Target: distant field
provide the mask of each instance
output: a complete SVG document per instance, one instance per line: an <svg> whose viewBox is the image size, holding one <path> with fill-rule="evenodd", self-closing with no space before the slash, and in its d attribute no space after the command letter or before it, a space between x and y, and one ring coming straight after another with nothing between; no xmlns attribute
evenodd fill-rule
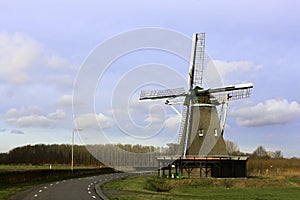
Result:
<svg viewBox="0 0 300 200"><path fill-rule="evenodd" d="M261 176L266 177L273 176L271 177L278 176L285 176L283 177L292 176L300 176L300 159L256 159L250 158L247 166L248 176Z"/></svg>
<svg viewBox="0 0 300 200"><path fill-rule="evenodd" d="M36 170L46 169L50 169L50 168L54 170L57 169L70 169L71 166L69 165L51 165L51 168L50 165L0 165L0 171L7 171L24 170L33 170L38 169ZM99 166L74 166L74 169L90 169L99 168Z"/></svg>
<svg viewBox="0 0 300 200"><path fill-rule="evenodd" d="M259 178L237 179L220 179L210 178L192 179L174 180L147 176L149 177L133 177L121 180L114 181L106 183L103 187L104 193L111 199L223 199L238 199L236 200L245 199L262 199L266 200L271 199L299 199L300 193L300 178L293 178L293 180L285 178Z"/></svg>

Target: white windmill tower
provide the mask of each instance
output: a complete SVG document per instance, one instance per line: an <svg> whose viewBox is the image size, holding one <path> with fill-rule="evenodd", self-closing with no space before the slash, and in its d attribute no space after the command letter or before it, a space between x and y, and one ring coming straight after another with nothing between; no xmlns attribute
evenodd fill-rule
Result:
<svg viewBox="0 0 300 200"><path fill-rule="evenodd" d="M190 157L209 156L221 156L228 155L223 137L227 109L229 100L235 100L250 97L253 86L251 83L220 87L216 88L210 88L204 89L202 86L204 63L205 33L197 33L193 35L193 40L188 81L189 87L187 92L182 88L162 90L145 90L141 91L140 100L151 100L166 99L166 104L172 106L172 99L179 97L186 97L183 104L181 128L179 135L181 136L178 155L184 158ZM225 106L224 117L222 125L220 123L220 118L216 107L220 105Z"/></svg>

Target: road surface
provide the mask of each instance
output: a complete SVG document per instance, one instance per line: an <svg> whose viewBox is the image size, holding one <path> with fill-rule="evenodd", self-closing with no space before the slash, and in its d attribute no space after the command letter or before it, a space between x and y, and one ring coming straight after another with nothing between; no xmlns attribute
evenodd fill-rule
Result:
<svg viewBox="0 0 300 200"><path fill-rule="evenodd" d="M70 199L75 200L102 199L106 199L105 196L101 196L102 191L96 191L96 188L103 183L106 182L117 179L119 179L134 175L129 173L115 173L113 174L109 174L97 176L81 178L71 179L54 182L41 185L35 187L20 193L12 197L11 200L68 200Z"/></svg>

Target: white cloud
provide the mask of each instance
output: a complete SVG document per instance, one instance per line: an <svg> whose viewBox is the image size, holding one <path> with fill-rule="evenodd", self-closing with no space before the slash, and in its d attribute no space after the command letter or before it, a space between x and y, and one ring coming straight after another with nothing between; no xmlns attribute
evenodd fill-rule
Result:
<svg viewBox="0 0 300 200"><path fill-rule="evenodd" d="M272 99L253 105L249 105L245 107L234 109L229 114L236 118L237 124L241 126L261 126L279 124L285 124L289 122L295 118L300 116L300 106L296 101L289 102L285 99Z"/></svg>
<svg viewBox="0 0 300 200"><path fill-rule="evenodd" d="M130 99L128 106L128 110L132 113L134 112L143 113L147 113L152 112L152 114L158 113L161 114L161 111L164 109L166 109L166 106L164 106L164 102L162 101L153 101L149 100L143 101L139 100L139 95L138 97L135 93Z"/></svg>
<svg viewBox="0 0 300 200"><path fill-rule="evenodd" d="M26 106L28 107L23 107L19 109L19 110L15 108L9 109L6 113L6 118L11 118L18 117L26 115L38 115L42 113L42 110L37 106Z"/></svg>
<svg viewBox="0 0 300 200"><path fill-rule="evenodd" d="M162 119L157 117L150 116L148 117L143 121L146 123L158 123L162 121Z"/></svg>
<svg viewBox="0 0 300 200"><path fill-rule="evenodd" d="M63 68L69 65L69 63L67 59L54 55L52 56L51 56L46 60L47 64L47 66L51 67L52 68L56 69L59 68L57 69Z"/></svg>
<svg viewBox="0 0 300 200"><path fill-rule="evenodd" d="M206 87L214 88L212 87L219 87L225 84L242 83L248 82L255 77L256 73L261 67L260 65L257 65L249 61L232 61L228 62L219 60L213 60L208 62L206 67L204 70L204 76L203 74L204 82L203 81L204 85Z"/></svg>
<svg viewBox="0 0 300 200"><path fill-rule="evenodd" d="M67 107L72 106L72 104L73 96L71 95L64 95L60 97L57 102L60 106Z"/></svg>
<svg viewBox="0 0 300 200"><path fill-rule="evenodd" d="M30 73L31 69L46 70L52 71L73 70L76 68L68 59L60 56L49 54L46 49L44 49L42 44L30 37L23 33L18 33L10 34L1 32L0 35L0 81L8 83L17 84L21 84L33 79L33 73ZM69 81L67 84L70 84ZM66 84L65 80L64 84Z"/></svg>
<svg viewBox="0 0 300 200"><path fill-rule="evenodd" d="M221 77L226 77L227 75L237 71L245 73L246 72L256 71L260 69L261 69L262 66L258 65L256 65L253 63L249 61L232 61L228 62L219 60L213 60L213 63L218 71L220 73Z"/></svg>
<svg viewBox="0 0 300 200"><path fill-rule="evenodd" d="M76 117L74 118L76 126L84 129L85 128L98 128L98 124L102 129L107 129L112 127L114 124L114 123L113 119L101 113L97 114L89 113L85 114L83 114Z"/></svg>
<svg viewBox="0 0 300 200"><path fill-rule="evenodd" d="M5 122L9 124L14 125L20 127L53 127L58 120L62 120L66 118L66 113L62 110L59 109L54 112L52 112L48 114L43 114L43 112L39 107L35 106L29 106L27 107L23 107L20 109L13 108L8 110L6 113L6 118Z"/></svg>
<svg viewBox="0 0 300 200"><path fill-rule="evenodd" d="M51 119L57 120L61 120L66 118L66 114L63 110L59 109L55 111L55 112L47 114L49 115L47 116Z"/></svg>
<svg viewBox="0 0 300 200"><path fill-rule="evenodd" d="M40 115L27 115L29 116L24 116L17 118L10 118L5 121L8 123L13 124L18 126L19 127L50 127L54 125L54 122L50 119L44 116Z"/></svg>
<svg viewBox="0 0 300 200"><path fill-rule="evenodd" d="M175 116L170 116L165 122L165 127L170 130L173 131L177 131L181 122L181 116L177 115L173 115Z"/></svg>
<svg viewBox="0 0 300 200"><path fill-rule="evenodd" d="M11 83L23 83L29 80L29 76L26 70L32 66L36 59L40 57L42 49L40 44L34 40L25 35L20 33L16 33L12 35L5 33L0 33L0 80Z"/></svg>
<svg viewBox="0 0 300 200"><path fill-rule="evenodd" d="M81 101L77 99L74 99L72 95L62 95L61 98L60 96L56 102L59 106L67 108L72 106L72 105L76 106L80 106L84 104L83 102L79 102Z"/></svg>

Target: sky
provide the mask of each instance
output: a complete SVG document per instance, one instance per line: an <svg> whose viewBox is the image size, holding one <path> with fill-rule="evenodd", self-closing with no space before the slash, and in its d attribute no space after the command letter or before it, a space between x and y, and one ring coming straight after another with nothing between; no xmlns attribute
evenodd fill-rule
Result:
<svg viewBox="0 0 300 200"><path fill-rule="evenodd" d="M182 48L184 56L154 49L135 49L114 58L102 75L98 69L84 74L88 64L97 56L99 64L110 56L110 52L115 49L114 39L123 38L118 44L127 48L141 39L147 40L156 34L146 34L144 39L137 30L146 30L150 27L157 30L166 30L182 37L188 50L190 43L186 42L196 32L206 32L206 53L214 64L224 84L228 85L251 82L254 86L252 97L229 104L225 133L224 138L238 144L242 152L252 152L259 146L264 146L268 151L282 150L284 157L300 157L299 135L300 123L300 83L299 79L300 25L299 2L290 0L242 1L227 0L223 1L194 0L182 1L139 1L135 0L87 1L30 1L1 0L0 5L0 128L0 152L7 152L17 146L42 143L47 144L57 143L62 144L71 144L72 131L78 122L84 130L74 136L77 144L96 143L107 141L115 143L140 143L152 145L162 145L176 141L180 118L176 113L162 102L138 102L138 92L142 89L159 89L186 84L189 64L187 60L189 52ZM91 112L83 112L79 111L83 104L80 100L84 101L90 97L93 101L90 106ZM80 99L73 98L77 90L77 85L84 92ZM174 40L172 36L160 39L162 45ZM132 31L138 36L124 37ZM101 127L95 126L94 116ZM86 90L92 80L96 83ZM147 84L140 81L147 79ZM89 131L92 126L94 131Z"/></svg>

